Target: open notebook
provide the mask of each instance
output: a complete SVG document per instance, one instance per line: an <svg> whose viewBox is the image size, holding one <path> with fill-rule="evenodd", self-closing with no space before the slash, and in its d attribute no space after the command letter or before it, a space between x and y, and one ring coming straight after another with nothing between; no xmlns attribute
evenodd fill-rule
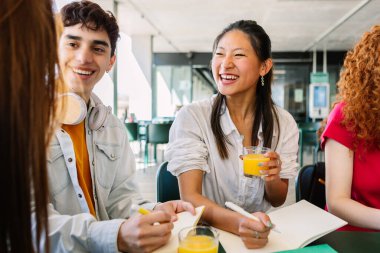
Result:
<svg viewBox="0 0 380 253"><path fill-rule="evenodd" d="M178 236L179 231L183 228L196 225L198 222L202 214L205 207L201 206L196 208L196 215L193 216L190 212L182 212L177 214L178 219L177 221L172 224L174 224L174 228L173 228L171 237L168 243L154 252L155 253L177 253L179 243Z"/></svg>
<svg viewBox="0 0 380 253"><path fill-rule="evenodd" d="M219 240L227 253L271 252L301 248L307 245L313 241L347 224L347 222L304 200L301 201L286 207L274 211L268 214L274 224L281 233L271 232L269 236L269 241L267 245L261 249L249 250L245 247L239 236L220 230L218 230L220 234Z"/></svg>

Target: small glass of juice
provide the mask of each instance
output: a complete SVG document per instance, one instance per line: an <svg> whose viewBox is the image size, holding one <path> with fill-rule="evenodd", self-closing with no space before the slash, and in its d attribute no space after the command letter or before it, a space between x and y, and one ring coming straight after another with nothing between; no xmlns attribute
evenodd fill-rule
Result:
<svg viewBox="0 0 380 253"><path fill-rule="evenodd" d="M269 168L265 166L258 166L258 164L262 162L266 162L270 160L270 158L266 157L264 157L264 154L270 151L270 149L265 147L254 146L250 146L248 147L244 147L243 150L243 165L244 175L248 177L259 176L261 176L260 171L261 170L266 170Z"/></svg>
<svg viewBox="0 0 380 253"><path fill-rule="evenodd" d="M181 229L178 235L179 237L179 242L178 253L218 253L219 238L218 240L219 234L214 228L205 226L191 226L193 227L188 227Z"/></svg>

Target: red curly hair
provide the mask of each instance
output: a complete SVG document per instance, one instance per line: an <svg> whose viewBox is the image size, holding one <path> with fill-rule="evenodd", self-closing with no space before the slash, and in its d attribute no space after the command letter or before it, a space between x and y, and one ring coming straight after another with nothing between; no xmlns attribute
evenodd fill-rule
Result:
<svg viewBox="0 0 380 253"><path fill-rule="evenodd" d="M354 144L355 150L359 143L364 145L368 149L380 149L380 25L376 25L371 28L370 32L366 32L361 39L352 50L348 52L344 62L344 67L337 85L339 89L339 96L338 100L344 102L343 111L344 119L342 123L349 131L356 133L357 140Z"/></svg>

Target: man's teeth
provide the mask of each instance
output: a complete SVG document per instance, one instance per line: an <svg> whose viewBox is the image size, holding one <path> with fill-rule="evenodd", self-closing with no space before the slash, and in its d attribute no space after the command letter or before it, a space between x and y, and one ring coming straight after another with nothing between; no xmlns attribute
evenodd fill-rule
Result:
<svg viewBox="0 0 380 253"><path fill-rule="evenodd" d="M233 75L226 75L222 74L221 76L223 79L232 80L236 80L237 78L237 76Z"/></svg>
<svg viewBox="0 0 380 253"><path fill-rule="evenodd" d="M88 71L76 69L73 69L74 72L78 74L85 75L91 75L92 73L92 71Z"/></svg>

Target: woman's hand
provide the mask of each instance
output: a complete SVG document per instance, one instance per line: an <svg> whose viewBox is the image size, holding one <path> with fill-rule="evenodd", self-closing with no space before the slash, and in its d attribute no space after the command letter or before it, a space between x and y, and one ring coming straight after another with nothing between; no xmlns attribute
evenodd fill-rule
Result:
<svg viewBox="0 0 380 253"><path fill-rule="evenodd" d="M262 221L260 222L244 217L239 220L239 228L238 233L247 248L252 249L261 248L265 246L268 242L268 237L270 230L269 226L264 225L266 224L270 224L270 219L265 213L258 212L256 213L252 213Z"/></svg>
<svg viewBox="0 0 380 253"><path fill-rule="evenodd" d="M264 154L264 156L270 158L270 161L266 162L263 162L259 163L259 166L268 167L268 170L260 170L262 177L266 182L270 182L280 180L279 174L280 174L282 162L281 162L279 154L273 151L269 151L268 153Z"/></svg>

